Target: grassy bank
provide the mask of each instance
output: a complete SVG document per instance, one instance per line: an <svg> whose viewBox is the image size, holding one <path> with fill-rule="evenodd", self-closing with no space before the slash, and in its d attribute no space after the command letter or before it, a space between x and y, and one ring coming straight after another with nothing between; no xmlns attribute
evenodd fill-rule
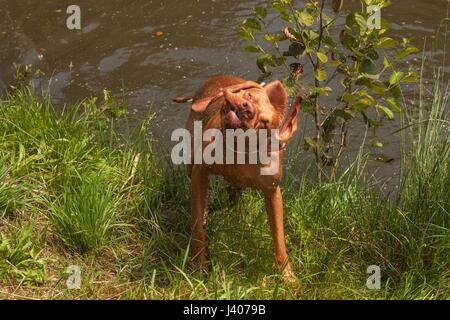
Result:
<svg viewBox="0 0 450 320"><path fill-rule="evenodd" d="M286 228L289 253L298 280L293 283L284 283L273 268L273 251L262 197L254 191L244 193L242 213L238 214L226 197L223 185L215 181L210 197L210 217L207 229L213 271L206 276L191 269L188 256L190 201L190 183L182 168L172 166L165 156L151 150L155 145L148 133L146 124L129 139L116 135L109 129L113 122L97 109L92 99L57 114L48 100L37 101L29 90L24 89L9 95L0 106L0 298L18 298L195 299L311 299L330 298L447 299L450 292L449 252L450 174L450 134L448 118L449 92L436 92L434 101L420 105L420 119L404 131L410 138L402 162L402 176L397 198L389 201L379 190L379 185L363 177L365 158L363 154L335 183L317 187L305 178L294 175L295 157L290 158L283 183L286 213ZM366 269L371 265L379 265L382 275L381 290L368 290ZM67 288L67 268L72 265L80 266L81 288L73 290Z"/></svg>

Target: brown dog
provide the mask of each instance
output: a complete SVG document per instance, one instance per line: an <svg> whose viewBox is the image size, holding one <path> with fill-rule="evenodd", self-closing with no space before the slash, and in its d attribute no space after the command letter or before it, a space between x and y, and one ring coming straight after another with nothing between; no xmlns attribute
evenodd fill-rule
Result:
<svg viewBox="0 0 450 320"><path fill-rule="evenodd" d="M288 97L281 82L275 81L263 87L253 82L230 76L218 76L210 79L199 89L193 97L184 97L173 99L179 103L192 99L192 106L186 127L192 135L194 131L194 121L201 121L203 132L208 129L253 129L258 130L262 128L269 130L279 129L278 138L282 144L286 143L294 134L298 126L297 116L301 101L300 96L288 112L287 107ZM202 265L203 270L207 270L208 255L206 245L206 238L203 221L207 210L208 175L219 175L232 185L240 189L248 187L255 188L262 191L264 195L266 208L275 250L275 261L285 277L292 277L291 269L286 251L283 221L283 209L282 196L279 184L282 177L282 164L285 151L283 147L274 153L277 167L274 175L261 175L262 164L196 164L188 165L188 170L192 183L192 237L190 253L194 261ZM195 146L191 143L193 155ZM265 166L275 165L272 163Z"/></svg>

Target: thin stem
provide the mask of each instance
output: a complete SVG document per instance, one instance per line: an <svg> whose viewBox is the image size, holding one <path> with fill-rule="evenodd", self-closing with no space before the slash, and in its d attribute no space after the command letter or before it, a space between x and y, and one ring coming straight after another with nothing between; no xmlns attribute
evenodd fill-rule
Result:
<svg viewBox="0 0 450 320"><path fill-rule="evenodd" d="M277 52L282 59L283 55L279 48L278 43L274 42L271 42L273 46ZM283 64L287 70L290 75L291 73L291 69L286 62L285 58L283 61ZM262 22L264 29L266 33L269 33L267 29L267 27L264 21L260 19Z"/></svg>
<svg viewBox="0 0 450 320"><path fill-rule="evenodd" d="M319 36L319 40L317 50L318 52L320 49L322 44L323 36L324 27L323 22L324 24L323 17L323 13L326 0L322 0L321 4L320 13L320 25Z"/></svg>
<svg viewBox="0 0 450 320"><path fill-rule="evenodd" d="M317 92L314 99L315 105L314 112L314 116L316 135L315 154L315 158L317 173L318 181L319 185L322 185L322 168L321 149L322 137L321 132L322 128L321 123L321 118L320 114L321 110L320 105L320 96ZM323 35L323 12L326 0L321 0L320 16L320 20L319 41L317 51L319 51L321 47ZM320 61L317 56L315 67L315 75L320 67ZM315 77L315 86L320 88L320 81Z"/></svg>
<svg viewBox="0 0 450 320"><path fill-rule="evenodd" d="M332 168L332 172L330 177L330 181L334 181L336 176L338 167L339 167L340 159L342 155L342 153L346 145L346 143L348 132L347 123L343 122L341 126L340 143L338 151L335 158L335 161Z"/></svg>
<svg viewBox="0 0 450 320"><path fill-rule="evenodd" d="M339 67L337 67L334 71L333 73L325 83L325 86L329 86L327 85L337 76L339 69Z"/></svg>
<svg viewBox="0 0 450 320"><path fill-rule="evenodd" d="M300 35L301 35L301 32L302 28L295 14L295 10L291 2L289 5L289 8L293 17L297 27ZM314 69L316 69L316 65L313 60L311 53L307 53L307 56ZM302 39L303 43L305 42L304 39Z"/></svg>

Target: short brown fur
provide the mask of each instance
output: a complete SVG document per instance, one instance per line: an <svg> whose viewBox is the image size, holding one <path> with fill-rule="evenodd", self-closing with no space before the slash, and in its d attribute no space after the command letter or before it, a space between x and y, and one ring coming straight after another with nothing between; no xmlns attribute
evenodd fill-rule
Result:
<svg viewBox="0 0 450 320"><path fill-rule="evenodd" d="M244 128L253 128L280 129L280 139L283 143L290 139L297 128L297 115L301 100L300 97L291 109L290 113L286 115L287 96L283 86L279 81L273 82L264 87L252 82L235 77L225 76L210 78L192 97L193 105L186 126L193 137L194 121L202 121L203 131L214 128L221 130L228 126L229 106L239 114L242 105L247 105L247 99L252 106L249 118L244 116L240 118L231 113L232 125L237 122ZM285 154L285 149L277 150L278 162L278 167L275 175L261 175L261 164L215 164L211 165L201 164L188 165L187 167L192 183L192 238L190 252L194 261L202 266L204 270L208 269L208 258L204 225L204 220L207 210L208 184L210 175L216 175L221 176L234 187L240 189L249 187L260 190L264 195L267 214L275 249L275 261L285 277L292 278L292 273L286 250L283 221L283 205L280 184L282 176L282 165ZM180 102L185 102L187 98L179 98Z"/></svg>

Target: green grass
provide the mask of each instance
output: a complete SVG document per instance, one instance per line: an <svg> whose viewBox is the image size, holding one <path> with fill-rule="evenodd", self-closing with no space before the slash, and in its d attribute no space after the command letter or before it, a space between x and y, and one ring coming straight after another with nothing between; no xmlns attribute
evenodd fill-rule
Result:
<svg viewBox="0 0 450 320"><path fill-rule="evenodd" d="M18 207L18 203L20 202L21 194L21 189L20 185L15 180L10 178L9 175L8 169L1 167L0 168L0 217L3 217L12 213L15 212ZM3 161L3 159L0 160Z"/></svg>
<svg viewBox="0 0 450 320"><path fill-rule="evenodd" d="M49 218L56 231L67 246L79 251L84 252L97 249L102 247L108 239L109 231L115 227L114 222L118 220L120 199L114 193L114 189L109 185L109 181L105 181L101 172L80 180L75 186L71 183L62 186L61 196L57 197L55 201L48 205L50 211Z"/></svg>
<svg viewBox="0 0 450 320"><path fill-rule="evenodd" d="M363 154L333 183L319 187L303 176L296 175L296 155L291 151L283 185L286 214L286 235L291 262L298 281L286 284L273 268L273 248L261 195L251 190L245 191L240 212L229 201L220 178L212 182L207 230L212 270L207 276L196 271L189 262L190 183L183 168L171 166L168 156L154 151L155 143L149 133L147 120L138 131L126 136L114 133L115 122L96 109L94 98L56 113L47 98L37 99L32 91L23 88L8 96L0 105L0 260L0 298L179 299L448 299L450 278L449 266L450 158L450 134L448 118L449 92L434 92L434 101L428 104L423 96L418 119L401 132L405 135L400 186L395 199L389 199L380 191L382 186L364 173L367 157ZM82 284L80 290L68 290L66 268L71 265L81 266ZM382 270L381 290L368 290L366 268L377 264Z"/></svg>
<svg viewBox="0 0 450 320"><path fill-rule="evenodd" d="M35 253L35 246L32 240L33 224L28 224L15 231L12 241L3 235L0 235L0 281L11 281L27 284L40 284L44 282L45 263L44 260L39 258L39 253Z"/></svg>

